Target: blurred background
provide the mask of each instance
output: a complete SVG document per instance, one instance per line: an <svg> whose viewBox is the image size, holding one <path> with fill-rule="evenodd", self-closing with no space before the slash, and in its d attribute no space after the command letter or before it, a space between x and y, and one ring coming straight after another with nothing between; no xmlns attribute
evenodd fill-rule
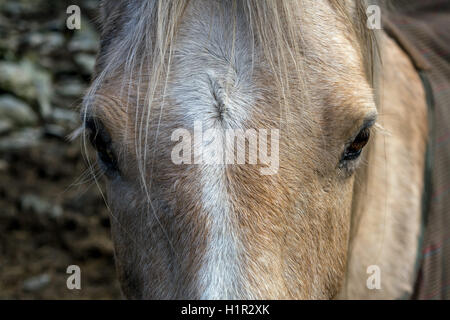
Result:
<svg viewBox="0 0 450 320"><path fill-rule="evenodd" d="M115 272L112 243L110 237L108 212L98 188L91 176L81 151L80 140L68 141L67 136L79 126L78 106L89 83L98 47L97 0L0 0L0 299L101 299L122 298ZM66 27L67 7L74 4L81 8L81 30L70 30ZM81 290L69 290L65 284L69 275L65 272L69 265L78 265L81 269Z"/></svg>

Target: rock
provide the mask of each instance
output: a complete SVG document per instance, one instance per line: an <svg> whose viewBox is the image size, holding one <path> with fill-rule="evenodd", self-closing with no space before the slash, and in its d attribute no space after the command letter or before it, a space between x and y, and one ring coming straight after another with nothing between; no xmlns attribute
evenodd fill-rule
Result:
<svg viewBox="0 0 450 320"><path fill-rule="evenodd" d="M36 195L32 194L26 194L21 197L20 203L22 210L30 211L35 213L41 216L47 216L52 218L56 218L60 217L63 213L63 209L58 205L51 203L45 199L43 199Z"/></svg>
<svg viewBox="0 0 450 320"><path fill-rule="evenodd" d="M99 48L99 38L97 33L92 25L85 19L81 21L81 28L74 31L74 35L69 43L68 48L71 52L87 52L96 53Z"/></svg>
<svg viewBox="0 0 450 320"><path fill-rule="evenodd" d="M80 98L84 93L86 89L86 84L76 79L72 80L66 80L59 83L57 87L57 91L58 95L65 97L76 98Z"/></svg>
<svg viewBox="0 0 450 320"><path fill-rule="evenodd" d="M60 33L56 32L52 32L42 33L35 32L29 34L25 36L24 41L26 44L32 48L39 48L41 54L46 55L61 49L64 46L65 40L64 36Z"/></svg>
<svg viewBox="0 0 450 320"><path fill-rule="evenodd" d="M83 3L83 7L89 10L93 10L95 13L98 9L98 1L96 0L84 0Z"/></svg>
<svg viewBox="0 0 450 320"><path fill-rule="evenodd" d="M79 53L74 56L75 61L81 68L84 73L89 75L93 73L95 65L96 59L95 55L89 54Z"/></svg>
<svg viewBox="0 0 450 320"><path fill-rule="evenodd" d="M47 125L46 125L44 129L45 135L49 137L53 137L58 138L64 140L66 136L67 136L69 132L67 132L65 128L59 125L51 124Z"/></svg>
<svg viewBox="0 0 450 320"><path fill-rule="evenodd" d="M80 120L79 113L74 111L64 109L60 108L54 108L52 112L52 116L51 117L54 122L68 126L73 127L74 125L78 124Z"/></svg>
<svg viewBox="0 0 450 320"><path fill-rule="evenodd" d="M37 98L37 94L35 86L33 84L33 66L30 62L25 62L19 65L11 62L0 62L0 84L1 88L11 91L17 95L24 98L29 100L33 100Z"/></svg>
<svg viewBox="0 0 450 320"><path fill-rule="evenodd" d="M39 145L42 134L42 130L40 129L27 128L20 131L11 134L0 139L0 152L3 152L27 148Z"/></svg>
<svg viewBox="0 0 450 320"><path fill-rule="evenodd" d="M29 60L22 60L19 64L8 62L0 62L0 88L13 92L17 96L23 98L31 103L37 101L42 115L45 119L51 112L50 100L52 93L51 76L45 71L38 68Z"/></svg>
<svg viewBox="0 0 450 320"><path fill-rule="evenodd" d="M2 11L10 15L19 15L23 10L20 3L18 2L5 2L7 3L3 4Z"/></svg>
<svg viewBox="0 0 450 320"><path fill-rule="evenodd" d="M7 163L5 160L0 159L0 172L2 171L6 171L9 167L8 161Z"/></svg>
<svg viewBox="0 0 450 320"><path fill-rule="evenodd" d="M42 14L42 11L48 9L46 5L44 0L32 0L34 1L26 0L17 0L15 1L0 1L0 5L3 13L4 12L10 15L16 16L18 17L30 15Z"/></svg>
<svg viewBox="0 0 450 320"><path fill-rule="evenodd" d="M23 284L23 290L31 292L32 291L37 291L42 289L48 285L50 283L51 279L50 275L46 273L40 275L26 279Z"/></svg>
<svg viewBox="0 0 450 320"><path fill-rule="evenodd" d="M55 32L64 32L66 29L66 21L67 20L56 17L58 18L52 19L54 20L49 20L45 22L43 27L46 31L47 30Z"/></svg>
<svg viewBox="0 0 450 320"><path fill-rule="evenodd" d="M13 123L17 125L31 125L36 124L38 120L32 109L24 102L18 99L11 95L8 94L0 96L0 118L9 120Z"/></svg>
<svg viewBox="0 0 450 320"><path fill-rule="evenodd" d="M14 56L15 52L16 52L19 45L19 37L16 35L8 35L8 37L0 37L0 52L4 52L6 54L4 55Z"/></svg>
<svg viewBox="0 0 450 320"><path fill-rule="evenodd" d="M12 122L8 119L0 119L0 135L7 133L12 130L14 126L13 126Z"/></svg>
<svg viewBox="0 0 450 320"><path fill-rule="evenodd" d="M70 59L60 59L62 58L55 59L54 57L50 56L41 56L39 61L39 65L47 69L52 71L53 74L60 73L78 73L79 71L79 67L74 64Z"/></svg>

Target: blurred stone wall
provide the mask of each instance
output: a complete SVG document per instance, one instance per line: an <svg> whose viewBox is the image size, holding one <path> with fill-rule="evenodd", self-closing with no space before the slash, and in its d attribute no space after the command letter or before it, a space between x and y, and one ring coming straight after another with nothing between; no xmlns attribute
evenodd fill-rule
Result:
<svg viewBox="0 0 450 320"><path fill-rule="evenodd" d="M108 214L101 195L83 159L79 140L69 142L67 136L80 125L78 111L81 98L89 83L98 47L98 28L96 21L98 1L88 0L69 1L59 0L0 0L0 299L19 298L47 298L51 299L92 298L104 299L121 297L115 274L112 245L110 239ZM74 3L81 8L81 30L70 30L66 27L67 7ZM78 265L81 269L81 290L69 290L66 285L67 276L66 269L69 265Z"/></svg>

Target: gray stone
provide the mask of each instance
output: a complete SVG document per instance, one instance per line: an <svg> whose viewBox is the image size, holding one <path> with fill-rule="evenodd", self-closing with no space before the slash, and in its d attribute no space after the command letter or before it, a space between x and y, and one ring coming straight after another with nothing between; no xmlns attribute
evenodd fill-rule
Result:
<svg viewBox="0 0 450 320"><path fill-rule="evenodd" d="M43 216L49 217L56 218L60 217L63 213L63 209L58 205L50 203L49 201L38 196L33 194L26 194L21 197L21 206L22 210L30 211L38 215Z"/></svg>
<svg viewBox="0 0 450 320"><path fill-rule="evenodd" d="M19 45L19 36L15 35L9 35L6 37L0 37L0 51L2 51L6 52L6 54L13 56L17 49Z"/></svg>
<svg viewBox="0 0 450 320"><path fill-rule="evenodd" d="M92 74L94 70L96 59L95 55L89 54L79 53L74 56L74 59L77 64L82 68L82 71L86 74Z"/></svg>
<svg viewBox="0 0 450 320"><path fill-rule="evenodd" d="M17 125L32 125L37 123L38 119L29 105L11 95L8 94L0 96L0 118L7 119L13 123Z"/></svg>
<svg viewBox="0 0 450 320"><path fill-rule="evenodd" d="M65 128L59 125L54 124L50 124L45 126L45 134L49 136L57 137L63 139L66 137L68 133Z"/></svg>
<svg viewBox="0 0 450 320"><path fill-rule="evenodd" d="M0 119L0 135L10 132L13 128L14 127L12 123L9 119Z"/></svg>
<svg viewBox="0 0 450 320"><path fill-rule="evenodd" d="M17 96L23 98L31 103L37 101L40 108L40 111L43 117L49 116L51 112L50 100L52 92L51 76L46 72L38 68L29 60L23 60L19 63L5 62L0 62L0 87L5 90L13 92Z"/></svg>
<svg viewBox="0 0 450 320"><path fill-rule="evenodd" d="M86 89L86 84L78 80L65 80L67 81L60 82L57 87L57 92L60 96L74 98L80 98L84 93Z"/></svg>
<svg viewBox="0 0 450 320"><path fill-rule="evenodd" d="M9 167L8 161L7 163L5 160L0 159L0 171L6 171Z"/></svg>
<svg viewBox="0 0 450 320"><path fill-rule="evenodd" d="M25 42L30 46L35 48L39 48L40 52L45 55L51 53L60 49L64 46L65 40L64 36L58 32L54 32L40 33L37 32L29 34L25 37Z"/></svg>
<svg viewBox="0 0 450 320"><path fill-rule="evenodd" d="M44 288L51 282L51 278L49 274L45 273L40 275L26 279L23 284L23 290L31 292L40 290Z"/></svg>
<svg viewBox="0 0 450 320"><path fill-rule="evenodd" d="M85 19L81 21L81 28L78 30L76 30L74 35L70 41L68 47L71 52L87 52L96 53L99 48L99 38L97 33L92 25Z"/></svg>
<svg viewBox="0 0 450 320"><path fill-rule="evenodd" d="M74 111L64 109L60 108L54 108L52 114L52 120L55 122L71 126L77 124L79 121L79 113Z"/></svg>
<svg viewBox="0 0 450 320"><path fill-rule="evenodd" d="M56 59L52 57L48 56L41 56L39 61L39 65L49 70L54 74L59 73L75 73L79 72L79 68L73 63L68 59Z"/></svg>
<svg viewBox="0 0 450 320"><path fill-rule="evenodd" d="M39 145L42 134L42 129L26 128L20 131L17 131L7 136L0 138L0 151L5 152L5 151L18 150L35 146Z"/></svg>

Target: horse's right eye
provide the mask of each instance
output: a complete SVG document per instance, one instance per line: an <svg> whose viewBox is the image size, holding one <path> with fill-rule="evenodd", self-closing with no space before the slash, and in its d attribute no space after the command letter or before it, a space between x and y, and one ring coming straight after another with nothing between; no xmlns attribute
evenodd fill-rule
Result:
<svg viewBox="0 0 450 320"><path fill-rule="evenodd" d="M370 128L363 128L359 133L346 149L343 156L342 161L347 161L356 160L361 154L363 149L368 142L370 137Z"/></svg>
<svg viewBox="0 0 450 320"><path fill-rule="evenodd" d="M96 119L90 118L86 120L85 125L88 137L90 142L97 152L100 167L104 170L106 174L110 176L119 172L118 168L117 159L114 152L112 145L112 140L109 134L106 130L101 122Z"/></svg>

